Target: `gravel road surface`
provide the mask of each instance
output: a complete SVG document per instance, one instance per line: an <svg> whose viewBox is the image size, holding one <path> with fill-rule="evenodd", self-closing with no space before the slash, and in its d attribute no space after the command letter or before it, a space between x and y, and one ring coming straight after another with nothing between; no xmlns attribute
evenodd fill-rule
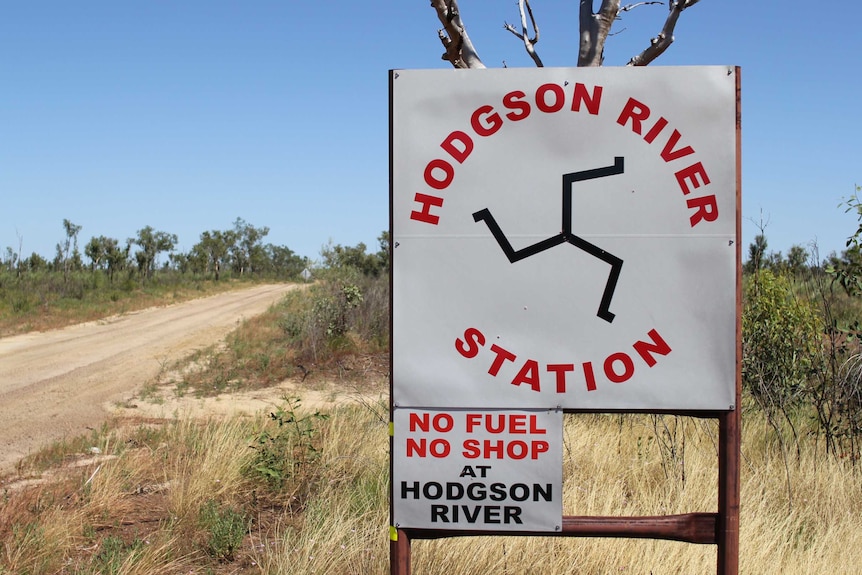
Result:
<svg viewBox="0 0 862 575"><path fill-rule="evenodd" d="M158 375L163 365L218 342L243 319L262 313L296 285L281 284L260 286L160 308L155 308L48 332L32 333L0 339L0 473L10 472L21 458L51 441L82 434L100 425L108 416L107 405L129 398L135 391Z"/></svg>

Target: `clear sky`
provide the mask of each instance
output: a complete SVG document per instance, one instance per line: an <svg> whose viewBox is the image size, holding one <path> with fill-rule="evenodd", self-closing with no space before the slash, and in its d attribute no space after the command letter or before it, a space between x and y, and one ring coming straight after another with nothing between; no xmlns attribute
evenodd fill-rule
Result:
<svg viewBox="0 0 862 575"><path fill-rule="evenodd" d="M381 0L377 2L254 0L5 1L0 12L0 251L23 242L23 258L34 252L50 259L64 237L63 218L82 226L79 245L100 234L123 241L145 226L179 235L178 249L190 250L204 230L229 229L236 218L271 231L265 240L315 259L326 242L377 247L376 238L388 225L388 70L396 68L447 68L436 32L439 24L427 0ZM862 181L862 126L858 104L862 95L861 3L755 2L748 0L703 0L680 17L673 46L654 65L741 65L743 70L743 241L747 247L763 222L771 251L817 241L821 254L842 250L857 221L837 205ZM487 66L533 66L519 41L502 28L503 21L518 22L516 1L460 0L468 32ZM542 35L537 49L547 66L575 66L577 50L577 0L532 0ZM623 15L605 49L605 65L623 65L660 30L666 7L644 6Z"/></svg>

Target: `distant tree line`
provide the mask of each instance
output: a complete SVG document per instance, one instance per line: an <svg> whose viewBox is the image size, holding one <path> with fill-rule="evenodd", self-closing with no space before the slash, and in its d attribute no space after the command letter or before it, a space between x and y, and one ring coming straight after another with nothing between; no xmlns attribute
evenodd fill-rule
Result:
<svg viewBox="0 0 862 575"><path fill-rule="evenodd" d="M147 226L137 231L134 237L121 240L101 235L92 237L84 246L82 254L79 248L79 235L83 228L67 219L63 219L64 239L57 244L53 260L48 260L34 252L28 257L21 258L20 240L18 252L10 247L6 248L5 257L0 256L0 268L17 275L41 272L62 273L65 282L73 272L102 273L112 284L119 274L137 278L144 282L152 280L158 272L170 272L218 281L226 276L243 278L254 277L268 277L280 279L299 279L303 270L311 264L307 257L299 256L287 247L263 242L269 231L269 227L257 227L238 217L231 228L224 230L210 230L202 233L198 242L186 253L176 251L177 235Z"/></svg>
<svg viewBox="0 0 862 575"><path fill-rule="evenodd" d="M797 278L810 272L823 273L830 277L850 295L862 295L862 246L860 242L862 235L857 234L849 239L845 250L840 253L832 252L821 258L814 244L809 250L799 244L791 246L786 255L779 251L768 251L768 242L764 233L755 236L754 241L749 245L747 258L743 266L743 273L750 275L766 270L779 275L786 274Z"/></svg>

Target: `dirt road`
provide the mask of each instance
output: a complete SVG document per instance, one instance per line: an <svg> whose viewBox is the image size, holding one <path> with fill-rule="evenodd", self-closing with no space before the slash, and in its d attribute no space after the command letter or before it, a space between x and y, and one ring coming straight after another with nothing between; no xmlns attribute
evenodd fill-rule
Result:
<svg viewBox="0 0 862 575"><path fill-rule="evenodd" d="M129 398L136 389L154 378L165 364L220 341L241 319L260 314L295 286L283 284L263 286L218 295L168 307L156 308L49 332L27 334L0 339L0 474L10 471L21 458L50 441L79 435L101 424L109 414L104 405Z"/></svg>

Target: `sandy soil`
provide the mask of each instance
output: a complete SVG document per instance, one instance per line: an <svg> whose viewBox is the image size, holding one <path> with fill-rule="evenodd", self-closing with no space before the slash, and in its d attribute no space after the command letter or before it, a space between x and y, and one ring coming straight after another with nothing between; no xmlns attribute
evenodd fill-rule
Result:
<svg viewBox="0 0 862 575"><path fill-rule="evenodd" d="M32 333L0 339L0 474L11 471L21 458L51 441L79 435L99 426L108 416L129 400L142 385L153 380L167 364L219 341L243 319L261 313L296 286L283 284L262 286L218 295L172 306L150 309L48 332Z"/></svg>

